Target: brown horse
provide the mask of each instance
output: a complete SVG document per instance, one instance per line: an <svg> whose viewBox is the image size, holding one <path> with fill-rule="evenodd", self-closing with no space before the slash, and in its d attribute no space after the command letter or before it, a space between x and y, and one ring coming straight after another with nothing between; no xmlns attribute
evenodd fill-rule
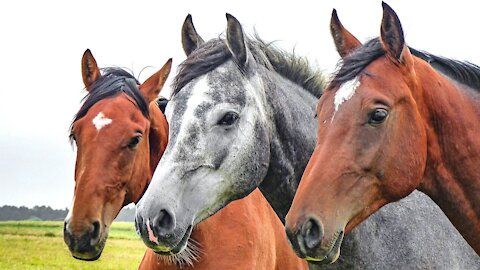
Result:
<svg viewBox="0 0 480 270"><path fill-rule="evenodd" d="M380 38L374 39L362 46L358 40L342 26L334 11L331 28L337 49L343 58L339 69L317 106L318 124L317 145L305 171L286 221L286 230L298 254L310 260L332 262L338 258L340 245L344 235L385 204L401 199L417 189L427 194L436 202L475 251L480 254L480 127L480 68L470 63L447 59L414 50L405 45L402 27L396 13L383 2L383 15Z"/></svg>
<svg viewBox="0 0 480 270"><path fill-rule="evenodd" d="M95 260L100 256L106 241L109 227L123 206L138 201L149 183L152 174L167 144L168 126L164 116L155 103L158 95L170 71L171 59L166 63L164 67L139 86L137 80L125 70L109 68L102 75L91 53L88 49L82 57L82 76L88 95L76 116L71 127L71 139L77 144L77 157L75 171L75 190L72 207L65 221L64 232L64 239L74 257L83 260Z"/></svg>
<svg viewBox="0 0 480 270"><path fill-rule="evenodd" d="M76 185L73 206L65 223L65 240L75 258L86 260L95 260L100 256L107 238L108 228L122 207L131 202L138 202L149 183L154 170L164 151L168 135L168 126L164 116L157 105L156 99L170 71L171 60L158 72L141 85L129 74L122 70L114 69L106 69L102 77L92 54L87 49L82 60L82 69L85 85L89 95L76 117L72 126L72 138L77 143ZM261 193L257 190L244 199L230 205L208 220L198 225L192 233L192 237L186 249L173 256L160 256L148 248L140 265L140 269L281 269L307 269L306 263L295 256L291 250L284 235L282 224Z"/></svg>

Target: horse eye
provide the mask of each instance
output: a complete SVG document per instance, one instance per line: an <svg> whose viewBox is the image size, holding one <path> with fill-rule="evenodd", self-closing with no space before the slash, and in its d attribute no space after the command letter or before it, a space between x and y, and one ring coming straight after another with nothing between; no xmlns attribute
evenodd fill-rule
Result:
<svg viewBox="0 0 480 270"><path fill-rule="evenodd" d="M238 120L239 116L237 113L233 112L227 112L218 122L217 124L220 125L228 126L232 125Z"/></svg>
<svg viewBox="0 0 480 270"><path fill-rule="evenodd" d="M128 148L133 149L137 146L140 141L142 137L141 135L138 135L130 139L129 143L127 145Z"/></svg>
<svg viewBox="0 0 480 270"><path fill-rule="evenodd" d="M372 125L380 124L384 122L388 115L388 111L386 109L380 108L376 108L370 115L370 117L368 121L369 124L374 124Z"/></svg>

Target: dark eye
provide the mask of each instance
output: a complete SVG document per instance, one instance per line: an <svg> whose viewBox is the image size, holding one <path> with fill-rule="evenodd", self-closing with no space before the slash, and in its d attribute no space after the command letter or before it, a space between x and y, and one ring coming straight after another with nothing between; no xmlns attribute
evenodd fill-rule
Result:
<svg viewBox="0 0 480 270"><path fill-rule="evenodd" d="M137 146L140 141L142 137L141 135L138 135L130 139L129 143L127 145L128 148L133 149Z"/></svg>
<svg viewBox="0 0 480 270"><path fill-rule="evenodd" d="M237 113L233 112L227 112L218 122L217 124L220 125L228 126L232 125L236 122L239 117L239 116Z"/></svg>
<svg viewBox="0 0 480 270"><path fill-rule="evenodd" d="M380 124L384 122L388 115L388 111L386 109L380 108L376 108L370 115L370 117L368 121L369 124L374 124L372 125Z"/></svg>

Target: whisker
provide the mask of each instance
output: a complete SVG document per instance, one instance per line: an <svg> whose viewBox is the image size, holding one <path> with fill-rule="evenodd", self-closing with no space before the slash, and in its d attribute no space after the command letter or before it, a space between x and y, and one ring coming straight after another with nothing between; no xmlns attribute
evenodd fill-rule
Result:
<svg viewBox="0 0 480 270"><path fill-rule="evenodd" d="M198 262L200 258L204 253L200 243L193 238L189 238L185 249L178 253L174 255L158 255L158 258L164 262L170 265L174 264L181 269L182 268L191 266L192 268L195 262Z"/></svg>

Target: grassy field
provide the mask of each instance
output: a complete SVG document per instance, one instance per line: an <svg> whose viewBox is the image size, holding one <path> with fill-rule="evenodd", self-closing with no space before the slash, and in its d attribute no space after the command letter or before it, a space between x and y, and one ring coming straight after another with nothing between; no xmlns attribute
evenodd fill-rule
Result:
<svg viewBox="0 0 480 270"><path fill-rule="evenodd" d="M104 269L137 269L142 258L146 248L138 237L135 232L133 223L115 222L110 229L109 237L106 246L100 259L93 262L86 262L73 259L63 241L63 222L35 221L8 221L6 222L0 222L0 269Z"/></svg>

